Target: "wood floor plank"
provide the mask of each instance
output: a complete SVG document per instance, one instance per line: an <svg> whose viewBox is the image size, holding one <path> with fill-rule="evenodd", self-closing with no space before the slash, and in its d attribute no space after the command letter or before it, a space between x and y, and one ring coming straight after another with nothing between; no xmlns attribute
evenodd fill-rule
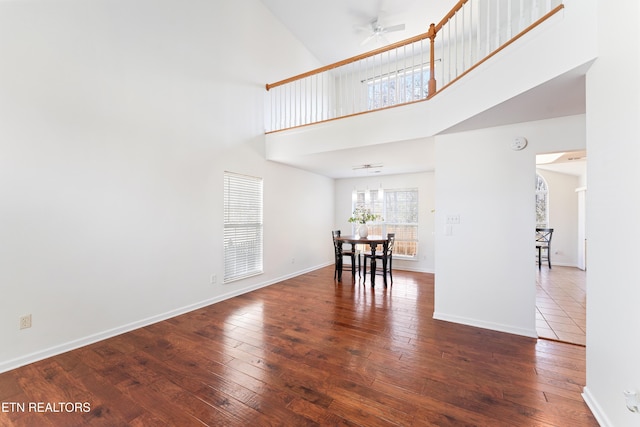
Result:
<svg viewBox="0 0 640 427"><path fill-rule="evenodd" d="M173 426L315 425L366 426L598 426L580 395L585 383L585 348L564 343L539 340L433 320L434 275L394 270L394 284L386 289L348 280L341 283L333 281L333 267L327 267L164 321L36 363L0 375L0 403L89 401L91 412L51 413L0 411L0 426Z"/></svg>

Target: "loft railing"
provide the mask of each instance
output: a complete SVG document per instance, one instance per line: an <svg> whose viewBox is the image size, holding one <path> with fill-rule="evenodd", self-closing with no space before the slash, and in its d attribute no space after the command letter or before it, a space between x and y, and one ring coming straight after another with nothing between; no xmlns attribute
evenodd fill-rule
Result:
<svg viewBox="0 0 640 427"><path fill-rule="evenodd" d="M280 81L266 85L267 93L265 123L267 132L271 132L335 119L421 101L429 99L563 8L562 0L460 0L438 24L431 24L427 32L400 42Z"/></svg>

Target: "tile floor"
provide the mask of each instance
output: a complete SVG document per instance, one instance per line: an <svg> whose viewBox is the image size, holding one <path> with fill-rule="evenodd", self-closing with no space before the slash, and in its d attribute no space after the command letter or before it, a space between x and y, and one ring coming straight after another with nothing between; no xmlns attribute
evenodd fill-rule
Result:
<svg viewBox="0 0 640 427"><path fill-rule="evenodd" d="M551 270L544 266L537 271L536 327L539 337L567 342L584 346L586 341L586 272L576 268L555 266Z"/></svg>

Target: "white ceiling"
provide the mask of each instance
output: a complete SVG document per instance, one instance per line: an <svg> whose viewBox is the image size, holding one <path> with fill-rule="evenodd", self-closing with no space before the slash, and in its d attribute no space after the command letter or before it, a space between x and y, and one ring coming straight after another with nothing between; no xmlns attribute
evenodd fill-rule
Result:
<svg viewBox="0 0 640 427"><path fill-rule="evenodd" d="M405 30L386 34L387 41L391 43L426 32L430 23L438 23L457 2L456 0L322 0L261 0L277 18L325 65L381 47L373 41L365 45L360 45L371 33L361 29L378 16L380 25L387 26L405 24ZM372 174L382 175L428 171L436 169L433 154L433 137L418 140L376 145L375 156L371 156L371 147L336 151L303 156L288 160L287 164L334 178L344 178L364 176ZM585 67L565 74L475 116L443 132L448 133L579 114L585 111ZM384 162L384 169L352 169L356 164ZM419 154L407 157L406 152Z"/></svg>
<svg viewBox="0 0 640 427"><path fill-rule="evenodd" d="M378 18L378 24L382 26L405 25L405 30L385 34L387 44L402 40L427 32L430 24L439 22L456 4L458 0L284 0L261 0L266 6L322 64L327 65L381 47L375 39L364 45L362 43L370 34L368 28L372 20Z"/></svg>
<svg viewBox="0 0 640 427"><path fill-rule="evenodd" d="M435 170L434 141L432 137L420 139L368 146L364 148L357 148L333 151L295 157L287 160L287 164L333 178L347 178L422 172ZM371 165L370 169L362 166L363 165ZM383 165L383 167L374 167L377 165Z"/></svg>

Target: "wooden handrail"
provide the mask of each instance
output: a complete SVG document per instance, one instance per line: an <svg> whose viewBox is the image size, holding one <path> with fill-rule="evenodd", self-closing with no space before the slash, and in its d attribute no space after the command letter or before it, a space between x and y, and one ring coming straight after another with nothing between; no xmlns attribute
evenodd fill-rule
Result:
<svg viewBox="0 0 640 427"><path fill-rule="evenodd" d="M321 73L367 58L404 46L426 39L431 39L433 45L436 33L441 29L443 25L461 9L468 0L460 0L437 25L431 24L428 32L422 33L407 39L361 54L357 55L335 63L312 70L283 80L273 83L265 85L267 91L273 88L298 80L317 74Z"/></svg>
<svg viewBox="0 0 640 427"><path fill-rule="evenodd" d="M551 10L507 41L500 45L495 50L488 53L481 59L455 76L441 87L437 88L435 76L435 39L440 31L470 0L460 0L438 24L431 24L428 31L413 37L325 66L273 83L265 85L267 90L281 86L315 75L322 73L378 55L396 49L429 39L430 46L429 59L429 75L428 79L426 97L419 99L414 98L406 102L396 103L376 108L371 108L364 111L353 110L353 112L346 111L335 117L321 114L320 120L316 117L313 121L301 121L283 128L266 131L266 133L276 132L285 128L289 129L335 120L341 118L356 116L375 110L376 111L424 101L432 98L472 71L539 25L564 8L562 3ZM303 109L307 112L314 106L300 103L295 108Z"/></svg>
<svg viewBox="0 0 640 427"><path fill-rule="evenodd" d="M266 84L266 90L279 86L317 74L327 71L374 56L378 54L422 40L429 38L430 32L426 32L410 38L358 55L349 58L335 63L312 70L286 79L270 84Z"/></svg>
<svg viewBox="0 0 640 427"><path fill-rule="evenodd" d="M439 32L443 26L450 19L464 6L464 4L468 2L468 0L460 0L440 22L436 25L435 26L435 33Z"/></svg>

